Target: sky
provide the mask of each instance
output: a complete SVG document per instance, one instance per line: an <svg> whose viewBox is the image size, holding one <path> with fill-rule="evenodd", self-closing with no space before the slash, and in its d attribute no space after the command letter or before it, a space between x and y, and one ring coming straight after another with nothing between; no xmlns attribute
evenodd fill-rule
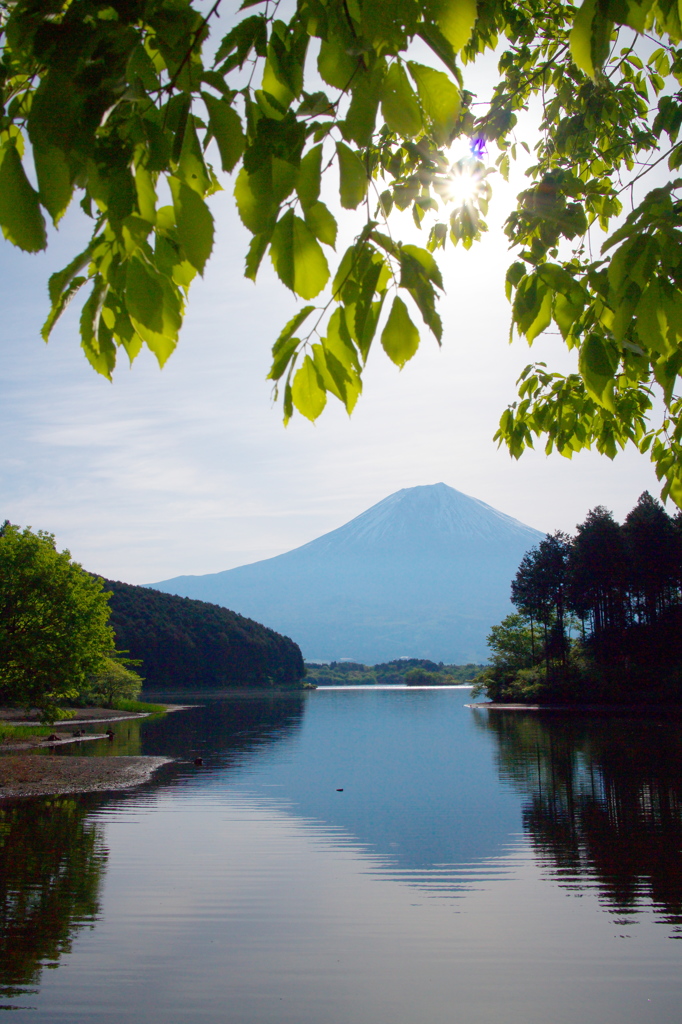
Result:
<svg viewBox="0 0 682 1024"><path fill-rule="evenodd" d="M571 371L575 363L556 337L544 336L529 350L525 341L508 342L510 311L504 292L504 273L511 259L501 225L524 179L496 183L487 236L470 251L450 249L442 264L447 291L440 308L444 323L442 348L424 331L420 352L399 372L376 344L368 362L363 394L351 419L333 398L315 426L297 416L286 429L267 380L270 346L297 304L265 260L257 284L243 278L243 259L249 239L234 210L229 176L223 176L224 191L211 198L218 241L203 279L193 283L180 345L162 371L147 350L130 367L123 355L111 383L92 371L78 346L78 304L70 306L46 346L38 333L48 310L47 278L83 247L89 226L76 206L68 212L45 253L28 256L0 238L0 518L55 533L58 549L65 548L90 571L131 583L150 583L180 575L216 572L282 553L338 527L398 489L442 481L542 531L573 530L591 508L601 503L622 520L643 490L661 491L649 460L632 449L613 460L586 451L568 459L536 450L515 461L492 441L501 412L515 397L515 380L527 362L545 360L552 370ZM344 228L352 228L352 216L344 211Z"/></svg>

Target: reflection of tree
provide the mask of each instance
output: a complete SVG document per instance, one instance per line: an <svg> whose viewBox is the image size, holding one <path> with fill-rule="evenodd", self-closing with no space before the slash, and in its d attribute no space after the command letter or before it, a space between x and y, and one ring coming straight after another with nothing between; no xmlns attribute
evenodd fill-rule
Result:
<svg viewBox="0 0 682 1024"><path fill-rule="evenodd" d="M107 857L99 828L86 818L90 807L82 802L65 797L23 801L0 809L0 997L4 1001L38 984L42 966L55 964L59 957L70 950L75 930L96 919L100 887Z"/></svg>
<svg viewBox="0 0 682 1024"><path fill-rule="evenodd" d="M226 700L210 699L190 710L142 721L140 752L181 758L198 753L202 755L218 755L223 766L238 762L242 756L284 739L302 725L306 704L305 695L287 697L249 697Z"/></svg>
<svg viewBox="0 0 682 1024"><path fill-rule="evenodd" d="M476 712L476 722L496 735L500 775L528 798L524 811L524 825L541 860L563 884L575 886L582 882L596 882L607 908L619 914L635 911L644 902L650 902L682 938L682 742L678 728L647 720L636 721L556 717L518 712Z"/></svg>

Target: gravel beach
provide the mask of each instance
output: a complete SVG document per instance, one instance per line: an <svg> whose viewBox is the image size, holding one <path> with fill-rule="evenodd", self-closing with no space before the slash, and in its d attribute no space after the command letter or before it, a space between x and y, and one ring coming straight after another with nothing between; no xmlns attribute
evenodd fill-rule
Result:
<svg viewBox="0 0 682 1024"><path fill-rule="evenodd" d="M84 757L55 757L26 754L0 756L0 801L12 798L123 789L138 785L148 780L156 769L171 760L163 757L140 756Z"/></svg>
<svg viewBox="0 0 682 1024"><path fill-rule="evenodd" d="M0 744L0 802L14 798L124 789L138 785L148 780L156 769L171 760L165 757L143 756L60 757L33 753L38 747L55 747L73 743L105 738L104 729L112 723L134 718L147 717L147 713L123 712L100 708L78 708L70 720L56 723L52 728L59 739L50 742L44 735L26 736L20 739L10 738ZM0 719L15 725L36 724L37 717L15 709L0 708ZM74 726L100 725L100 729L74 737ZM176 710L181 706L171 705L166 710Z"/></svg>

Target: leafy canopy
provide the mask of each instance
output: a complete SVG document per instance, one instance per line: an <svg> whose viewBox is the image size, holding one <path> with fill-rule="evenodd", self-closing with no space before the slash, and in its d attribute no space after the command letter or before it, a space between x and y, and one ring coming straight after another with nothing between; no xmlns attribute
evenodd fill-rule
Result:
<svg viewBox="0 0 682 1024"><path fill-rule="evenodd" d="M46 720L62 717L59 706L63 701L76 697L90 676L103 668L106 656L114 650L114 634L108 623L110 613L107 594L102 591L102 581L85 572L80 565L72 561L68 551L57 553L53 535L40 531L34 534L28 527L22 530L6 522L0 530L0 703L39 709Z"/></svg>
<svg viewBox="0 0 682 1024"><path fill-rule="evenodd" d="M90 243L49 284L51 307L43 329L45 340L75 292L87 287L80 323L82 348L94 368L110 378L121 346L132 361L145 344L163 365L177 344L189 288L212 254L215 227L207 200L233 171L236 208L251 237L244 273L254 281L266 255L284 284L305 303L275 341L270 373L288 421L295 408L313 421L333 394L351 412L360 394L363 369L376 339L399 368L414 356L424 326L441 342L439 251L449 244L471 246L483 232L493 169L506 177L517 154L516 118L533 101L541 106L541 131L523 191L505 229L517 256L506 276L514 329L530 343L552 326L577 354L577 372L557 375L542 364L527 367L519 380L519 399L503 414L496 437L517 457L540 436L565 456L592 445L611 458L629 442L650 453L666 495L682 505L682 399L677 392L682 359L682 209L680 205L682 32L678 0L585 0L581 7L559 0L300 0L287 20L278 0L247 0L235 25L203 59L220 0L203 14L188 0L0 0L0 225L8 241L30 252L47 245L46 216L56 225L76 194L93 227ZM499 80L487 102L478 103L466 86L467 66L494 49L499 53ZM346 252L336 254L337 219L320 196L327 179L337 181L341 209L357 212L358 232ZM393 211L409 211L426 238L423 247L396 238ZM640 181L654 166L670 173L635 206ZM458 137L471 140L471 155L453 166L447 150ZM211 141L221 164L217 171L206 159ZM431 63L412 60L415 40Z"/></svg>

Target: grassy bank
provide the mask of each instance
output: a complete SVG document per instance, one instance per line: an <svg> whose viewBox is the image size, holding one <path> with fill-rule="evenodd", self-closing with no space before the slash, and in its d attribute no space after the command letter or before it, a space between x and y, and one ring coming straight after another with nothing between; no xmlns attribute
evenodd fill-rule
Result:
<svg viewBox="0 0 682 1024"><path fill-rule="evenodd" d="M167 709L167 705L127 699L122 699L114 703L113 708L116 710L128 712L158 714L165 713Z"/></svg>

